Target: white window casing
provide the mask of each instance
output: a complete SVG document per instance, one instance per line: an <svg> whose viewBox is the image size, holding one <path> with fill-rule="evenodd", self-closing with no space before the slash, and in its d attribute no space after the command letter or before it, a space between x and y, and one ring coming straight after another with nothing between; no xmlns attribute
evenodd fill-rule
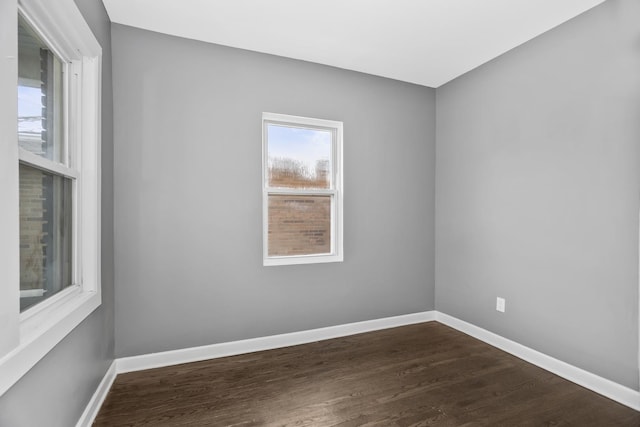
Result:
<svg viewBox="0 0 640 427"><path fill-rule="evenodd" d="M0 143L0 194L5 214L0 214L0 233L5 240L0 243L0 270L4 272L0 278L0 347L0 397L94 310L101 304L101 246L100 189L101 161L100 157L101 113L101 61L102 49L73 0L18 0L17 4L12 2L3 2L0 13L12 13L17 23L18 11L46 43L66 65L66 92L64 98L64 110L66 114L65 136L68 141L68 162L56 163L18 147L17 134L16 84L17 80L17 25L10 29L14 34L1 43L0 53L13 52L13 58L3 56L3 61L13 61L11 67L5 67L11 74L1 73L0 92L3 96L0 106L2 124L10 125L0 127L4 143ZM73 285L20 313L19 305L19 280L20 274L18 225L18 166L19 162L73 179L73 231L72 256L74 268ZM13 99L6 99L5 94L13 94ZM9 88L9 79L14 89ZM33 290L35 297L39 290Z"/></svg>
<svg viewBox="0 0 640 427"><path fill-rule="evenodd" d="M343 123L339 121L312 118L265 112L262 118L263 137L262 144L263 162L262 179L263 201L263 266L271 266L339 262L344 260L343 246ZM331 175L329 188L294 188L270 187L268 176L268 147L267 128L269 124L304 129L315 129L330 132L332 136L330 165ZM309 196L328 196L331 200L331 207L330 232L331 240L329 253L315 254L304 254L281 256L269 255L269 197L274 195Z"/></svg>

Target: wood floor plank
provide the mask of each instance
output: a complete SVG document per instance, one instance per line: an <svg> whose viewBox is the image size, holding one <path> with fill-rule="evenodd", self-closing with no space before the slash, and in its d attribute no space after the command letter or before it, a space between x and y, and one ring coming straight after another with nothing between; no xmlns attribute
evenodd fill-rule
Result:
<svg viewBox="0 0 640 427"><path fill-rule="evenodd" d="M435 321L303 345L150 370L118 375L96 419L94 426L341 426L452 426L640 426L640 413L583 388Z"/></svg>

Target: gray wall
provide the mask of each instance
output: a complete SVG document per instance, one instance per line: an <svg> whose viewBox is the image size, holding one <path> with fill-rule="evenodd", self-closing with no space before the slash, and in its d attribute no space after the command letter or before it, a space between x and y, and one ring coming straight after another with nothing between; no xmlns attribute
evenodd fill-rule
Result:
<svg viewBox="0 0 640 427"><path fill-rule="evenodd" d="M103 48L102 125L102 305L74 330L26 375L0 398L0 426L23 427L43 426L54 427L67 427L75 425L111 363L114 354L113 315L113 283L114 275L113 252L113 110L112 97L110 23L101 1L97 0L75 0L78 6Z"/></svg>
<svg viewBox="0 0 640 427"><path fill-rule="evenodd" d="M632 388L638 389L638 220L640 116L640 2L636 0L611 0L590 11L442 87L437 92L436 309L451 315ZM496 296L506 297L506 314L495 311Z"/></svg>
<svg viewBox="0 0 640 427"><path fill-rule="evenodd" d="M115 132L116 311L116 355L120 357L310 329L433 309L435 150L435 91L429 88L313 64L188 40L113 24ZM344 263L273 267L262 267L261 160L261 115L264 111L344 121L344 249Z"/></svg>

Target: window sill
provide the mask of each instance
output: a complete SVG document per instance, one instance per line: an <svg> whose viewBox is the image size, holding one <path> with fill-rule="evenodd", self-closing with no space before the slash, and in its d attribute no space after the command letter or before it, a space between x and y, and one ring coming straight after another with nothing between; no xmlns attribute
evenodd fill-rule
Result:
<svg viewBox="0 0 640 427"><path fill-rule="evenodd" d="M8 390L67 335L101 304L101 297L99 293L92 291L90 292L77 292L45 312L40 313L21 323L20 332L20 344L10 352L0 359L0 397ZM47 322L37 322L35 318L41 315L46 316Z"/></svg>
<svg viewBox="0 0 640 427"><path fill-rule="evenodd" d="M343 262L343 256L339 255L303 255L301 256L271 257L263 260L263 266L272 266L295 265L309 264L324 263Z"/></svg>

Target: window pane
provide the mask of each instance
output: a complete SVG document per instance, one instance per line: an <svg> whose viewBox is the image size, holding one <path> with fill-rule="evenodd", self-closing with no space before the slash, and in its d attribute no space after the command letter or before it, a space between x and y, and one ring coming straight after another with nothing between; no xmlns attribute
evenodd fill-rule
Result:
<svg viewBox="0 0 640 427"><path fill-rule="evenodd" d="M55 294L72 284L71 246L72 230L71 224L72 210L72 180L48 173L20 163L19 169L20 191L19 190L20 226L20 307L21 311Z"/></svg>
<svg viewBox="0 0 640 427"><path fill-rule="evenodd" d="M63 150L63 65L60 59L56 57L23 18L18 17L18 135L19 145L26 150L54 161L64 163Z"/></svg>
<svg viewBox="0 0 640 427"><path fill-rule="evenodd" d="M326 254L331 253L331 196L268 195L268 256L280 256Z"/></svg>
<svg viewBox="0 0 640 427"><path fill-rule="evenodd" d="M273 187L300 188L331 188L331 160L332 132L327 130L282 126L284 125L267 124L268 186Z"/></svg>

